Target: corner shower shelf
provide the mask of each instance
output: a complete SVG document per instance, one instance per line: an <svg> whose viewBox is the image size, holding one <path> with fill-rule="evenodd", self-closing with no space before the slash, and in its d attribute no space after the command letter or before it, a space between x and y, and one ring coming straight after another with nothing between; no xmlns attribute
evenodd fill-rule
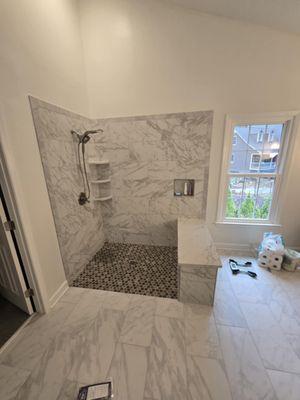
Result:
<svg viewBox="0 0 300 400"><path fill-rule="evenodd" d="M107 165L109 164L109 160L101 160L92 159L88 160L89 165L90 164L103 165Z"/></svg>
<svg viewBox="0 0 300 400"><path fill-rule="evenodd" d="M97 184L101 184L110 183L111 181L111 179L105 179L101 180L91 180L90 183Z"/></svg>
<svg viewBox="0 0 300 400"><path fill-rule="evenodd" d="M103 202L111 199L112 199L112 198L111 194L110 196L95 198L92 200L97 201Z"/></svg>

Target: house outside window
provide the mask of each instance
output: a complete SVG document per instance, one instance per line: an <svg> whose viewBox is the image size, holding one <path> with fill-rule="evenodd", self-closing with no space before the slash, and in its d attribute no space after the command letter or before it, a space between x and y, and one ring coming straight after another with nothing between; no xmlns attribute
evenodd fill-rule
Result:
<svg viewBox="0 0 300 400"><path fill-rule="evenodd" d="M226 125L222 171L219 200L218 217L218 222L246 223L263 224L278 223L280 203L279 199L284 169L286 164L289 141L294 117L297 113L289 113L285 114L272 114L253 116L241 116L227 117ZM236 136L236 143L234 146L234 138ZM268 141L272 135L272 141Z"/></svg>

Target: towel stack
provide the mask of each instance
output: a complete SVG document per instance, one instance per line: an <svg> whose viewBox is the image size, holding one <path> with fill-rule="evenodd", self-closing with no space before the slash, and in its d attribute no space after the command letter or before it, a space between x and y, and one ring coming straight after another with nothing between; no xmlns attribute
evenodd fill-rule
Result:
<svg viewBox="0 0 300 400"><path fill-rule="evenodd" d="M264 235L264 239L260 247L258 257L258 265L261 267L269 268L280 271L283 259L284 249L283 241L281 235L274 235L269 233Z"/></svg>

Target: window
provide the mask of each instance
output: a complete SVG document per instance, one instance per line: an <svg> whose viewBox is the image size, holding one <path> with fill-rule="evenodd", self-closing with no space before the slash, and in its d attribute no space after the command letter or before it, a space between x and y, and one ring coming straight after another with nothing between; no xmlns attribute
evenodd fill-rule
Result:
<svg viewBox="0 0 300 400"><path fill-rule="evenodd" d="M280 188L287 154L288 144L293 118L296 113L291 113L286 115L278 114L259 115L254 118L244 116L231 118L227 116L223 162L219 202L218 218L219 222L267 224L278 222L279 198ZM239 137L239 141L234 144L234 136Z"/></svg>
<svg viewBox="0 0 300 400"><path fill-rule="evenodd" d="M252 155L251 153L250 169L253 170L258 170L260 165L261 157L261 156L258 152L258 154L253 153Z"/></svg>

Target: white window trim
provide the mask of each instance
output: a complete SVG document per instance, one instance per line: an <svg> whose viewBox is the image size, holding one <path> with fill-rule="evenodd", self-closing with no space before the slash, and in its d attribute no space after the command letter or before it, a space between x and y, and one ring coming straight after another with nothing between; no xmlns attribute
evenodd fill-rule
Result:
<svg viewBox="0 0 300 400"><path fill-rule="evenodd" d="M270 113L259 114L227 115L225 121L225 129L222 164L220 180L217 219L216 223L224 224L243 225L263 225L268 226L280 224L280 217L282 208L283 196L279 196L280 193L284 193L290 167L291 154L287 157L288 152L293 148L293 144L297 131L300 131L300 111L292 111L288 112ZM279 161L279 167L277 175L277 182L275 186L269 219L265 220L236 218L235 219L225 218L226 209L227 193L229 179L228 168L230 164L230 160L232 148L232 137L234 133L234 126L241 125L260 124L268 124L272 123L277 124L284 123L287 127L284 133L285 137L284 141L284 145L281 151L281 158Z"/></svg>
<svg viewBox="0 0 300 400"><path fill-rule="evenodd" d="M257 143L262 143L264 138L264 133L260 132L258 133L257 134Z"/></svg>

